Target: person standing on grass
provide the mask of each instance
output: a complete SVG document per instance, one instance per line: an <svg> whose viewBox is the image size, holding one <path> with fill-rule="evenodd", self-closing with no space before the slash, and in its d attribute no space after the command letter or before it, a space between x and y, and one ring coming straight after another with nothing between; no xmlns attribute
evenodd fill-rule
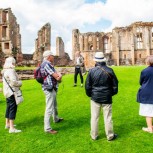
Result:
<svg viewBox="0 0 153 153"><path fill-rule="evenodd" d="M75 67L74 82L74 87L78 86L77 85L77 79L78 73L80 75L81 83L81 87L83 87L83 80L82 69L80 69L84 67L84 60L83 56L82 56L80 51L78 51L77 53L76 51L75 60Z"/></svg>
<svg viewBox="0 0 153 153"><path fill-rule="evenodd" d="M105 58L103 53L101 52L96 52L94 60L96 63L94 68L90 69L86 79L85 85L86 95L90 97L91 97L91 129L90 134L92 139L95 140L98 138L98 125L101 108L103 109L104 118L105 130L105 131L108 141L111 141L117 138L117 134L115 134L113 130L112 111L112 96L118 93L118 80L113 70L110 68L106 66L106 58Z"/></svg>
<svg viewBox="0 0 153 153"><path fill-rule="evenodd" d="M17 129L14 126L14 121L16 117L17 109L17 107L14 95L12 90L11 89L12 88L14 91L18 91L21 86L22 86L22 82L19 79L17 74L15 70L15 63L16 63L14 58L12 57L7 57L5 61L2 72L3 80L3 93L6 98L6 100L7 104L5 117L6 119L5 129L9 129L9 133L18 133L22 131ZM9 85L12 87L10 88Z"/></svg>
<svg viewBox="0 0 153 153"><path fill-rule="evenodd" d="M44 118L44 131L51 134L55 134L58 132L51 128L50 121L50 117L53 116L53 119L55 123L61 122L64 119L58 117L57 104L56 97L58 86L58 82L60 82L62 78L62 75L59 73L57 73L53 65L54 59L53 53L49 50L48 50L43 53L44 62L41 65L41 73L45 76L44 79L44 83L42 84L42 88L46 97L46 106Z"/></svg>
<svg viewBox="0 0 153 153"><path fill-rule="evenodd" d="M142 130L151 133L153 133L153 126L152 122L153 114L153 55L151 55L146 58L146 62L148 66L148 67L141 71L140 80L139 82L141 86L139 90L138 89L137 98L137 102L141 103L140 104L139 113L139 115L146 117L146 119L147 127L143 127Z"/></svg>

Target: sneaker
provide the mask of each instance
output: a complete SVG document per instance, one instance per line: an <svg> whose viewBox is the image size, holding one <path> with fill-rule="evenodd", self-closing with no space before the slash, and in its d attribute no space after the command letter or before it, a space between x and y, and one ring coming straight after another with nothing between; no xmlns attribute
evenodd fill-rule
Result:
<svg viewBox="0 0 153 153"><path fill-rule="evenodd" d="M17 129L13 128L15 129L11 129L10 128L9 133L20 133L22 131Z"/></svg>
<svg viewBox="0 0 153 153"><path fill-rule="evenodd" d="M83 87L83 84L81 84L81 87Z"/></svg>
<svg viewBox="0 0 153 153"><path fill-rule="evenodd" d="M55 123L58 123L64 120L63 118L59 118L56 122L55 120Z"/></svg>
<svg viewBox="0 0 153 153"><path fill-rule="evenodd" d="M52 130L48 130L50 131L46 131L46 133L53 134L57 134L58 131Z"/></svg>
<svg viewBox="0 0 153 153"><path fill-rule="evenodd" d="M78 85L74 84L73 87L76 87Z"/></svg>
<svg viewBox="0 0 153 153"><path fill-rule="evenodd" d="M149 133L153 133L153 130L146 127L143 127L142 130Z"/></svg>
<svg viewBox="0 0 153 153"><path fill-rule="evenodd" d="M108 141L112 141L116 139L118 136L117 134L113 134L115 135L110 139L108 139Z"/></svg>

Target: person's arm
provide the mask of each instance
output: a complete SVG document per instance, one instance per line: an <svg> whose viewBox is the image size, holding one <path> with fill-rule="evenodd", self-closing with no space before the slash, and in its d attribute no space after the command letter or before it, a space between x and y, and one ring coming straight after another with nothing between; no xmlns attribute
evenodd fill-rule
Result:
<svg viewBox="0 0 153 153"><path fill-rule="evenodd" d="M62 78L62 77L61 73L55 71L54 67L49 64L46 64L44 68L45 70L48 74L53 76L56 80L60 82Z"/></svg>
<svg viewBox="0 0 153 153"><path fill-rule="evenodd" d="M57 72L53 73L52 75L57 81L61 81L62 77L61 73Z"/></svg>
<svg viewBox="0 0 153 153"><path fill-rule="evenodd" d="M9 76L11 86L17 87L21 87L22 85L22 81L18 80L18 76L14 69L12 69Z"/></svg>
<svg viewBox="0 0 153 153"><path fill-rule="evenodd" d="M89 72L86 79L85 86L86 95L89 97L91 97L92 89L92 83L90 70Z"/></svg>
<svg viewBox="0 0 153 153"><path fill-rule="evenodd" d="M113 70L112 71L113 76L112 74L113 78L112 76L112 89L113 87L112 95L114 95L118 93L118 80Z"/></svg>

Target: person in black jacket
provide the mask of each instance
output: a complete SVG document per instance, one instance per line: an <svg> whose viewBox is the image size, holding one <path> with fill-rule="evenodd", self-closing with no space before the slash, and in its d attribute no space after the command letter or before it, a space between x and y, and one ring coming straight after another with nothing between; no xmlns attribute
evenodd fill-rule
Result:
<svg viewBox="0 0 153 153"><path fill-rule="evenodd" d="M101 107L103 108L104 119L105 127L105 131L107 138L109 141L113 140L117 138L117 134L115 134L113 130L112 111L112 96L118 93L118 80L113 70L113 69L110 68L106 66L106 58L105 58L103 53L102 52L98 52L95 54L95 58L94 61L96 61L95 67L89 70L89 72L86 79L85 85L86 95L90 97L91 97L91 130L90 134L92 139L95 140L98 138L98 126L99 118Z"/></svg>
<svg viewBox="0 0 153 153"><path fill-rule="evenodd" d="M139 115L146 117L146 119L147 127L143 127L142 130L150 133L153 133L153 126L152 122L153 114L153 55L147 57L146 61L148 65L148 67L143 70L142 71L140 77L140 84L141 86L138 92L137 97L137 102L141 103L140 104Z"/></svg>

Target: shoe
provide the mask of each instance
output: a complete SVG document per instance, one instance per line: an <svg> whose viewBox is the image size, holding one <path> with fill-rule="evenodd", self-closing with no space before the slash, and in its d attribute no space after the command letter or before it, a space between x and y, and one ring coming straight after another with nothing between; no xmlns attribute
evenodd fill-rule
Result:
<svg viewBox="0 0 153 153"><path fill-rule="evenodd" d="M57 134L58 131L52 130L48 130L50 131L46 131L46 133L53 134Z"/></svg>
<svg viewBox="0 0 153 153"><path fill-rule="evenodd" d="M22 131L17 129L13 128L15 129L11 129L10 128L9 133L20 133Z"/></svg>
<svg viewBox="0 0 153 153"><path fill-rule="evenodd" d="M54 122L57 123L58 123L64 120L63 118L59 118L58 121Z"/></svg>
<svg viewBox="0 0 153 153"><path fill-rule="evenodd" d="M83 84L81 84L81 87L83 87Z"/></svg>
<svg viewBox="0 0 153 153"><path fill-rule="evenodd" d="M116 139L118 136L117 134L113 134L115 135L110 139L108 139L108 141L112 141Z"/></svg>
<svg viewBox="0 0 153 153"><path fill-rule="evenodd" d="M5 129L9 129L11 127L9 125L5 125ZM16 126L15 124L14 127Z"/></svg>
<svg viewBox="0 0 153 153"><path fill-rule="evenodd" d="M78 85L74 84L73 87L76 87Z"/></svg>
<svg viewBox="0 0 153 153"><path fill-rule="evenodd" d="M142 130L149 133L153 133L153 130L146 127L143 127Z"/></svg>
<svg viewBox="0 0 153 153"><path fill-rule="evenodd" d="M96 140L98 139L98 135L96 138L92 138L91 136L91 139L95 141Z"/></svg>

